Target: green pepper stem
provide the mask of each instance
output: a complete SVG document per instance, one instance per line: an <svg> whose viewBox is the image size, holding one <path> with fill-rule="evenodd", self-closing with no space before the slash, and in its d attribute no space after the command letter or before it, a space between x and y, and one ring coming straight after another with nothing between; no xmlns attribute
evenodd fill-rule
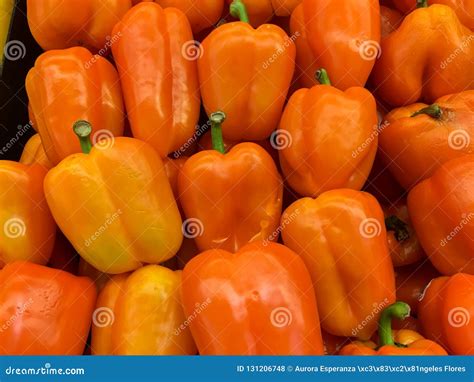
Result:
<svg viewBox="0 0 474 382"><path fill-rule="evenodd" d="M433 104L431 105L421 109L418 111L412 114L412 117L419 116L417 115L425 114L433 118L438 119L441 117L442 112L441 107L437 104Z"/></svg>
<svg viewBox="0 0 474 382"><path fill-rule="evenodd" d="M249 23L249 19L246 7L242 0L233 0L233 1L230 6L230 13L233 17L238 19L243 22L248 23Z"/></svg>
<svg viewBox="0 0 474 382"><path fill-rule="evenodd" d="M428 0L417 0L417 8L427 8L428 6Z"/></svg>
<svg viewBox="0 0 474 382"><path fill-rule="evenodd" d="M83 153L89 154L92 148L92 143L90 137L92 130L92 125L87 121L83 120L79 120L74 123L73 128L74 133L76 134L79 139L81 147Z"/></svg>
<svg viewBox="0 0 474 382"><path fill-rule="evenodd" d="M223 139L222 128L222 124L226 117L225 113L221 111L218 111L211 114L210 117L211 127L211 131L212 145L213 149L223 154L225 153L225 148Z"/></svg>
<svg viewBox="0 0 474 382"><path fill-rule="evenodd" d="M393 318L402 319L409 317L410 313L410 306L404 302L398 301L385 308L380 317L378 328L379 340L379 345L380 347L388 345L396 345L393 338L392 333L392 327L391 323Z"/></svg>
<svg viewBox="0 0 474 382"><path fill-rule="evenodd" d="M322 85L331 85L331 82L329 76L327 72L324 68L320 68L322 69L317 70L315 76L317 81Z"/></svg>
<svg viewBox="0 0 474 382"><path fill-rule="evenodd" d="M394 215L393 215L386 218L385 219L385 224L387 231L394 231L396 240L399 242L406 240L410 237L410 234L408 230L408 225L403 221L401 219Z"/></svg>

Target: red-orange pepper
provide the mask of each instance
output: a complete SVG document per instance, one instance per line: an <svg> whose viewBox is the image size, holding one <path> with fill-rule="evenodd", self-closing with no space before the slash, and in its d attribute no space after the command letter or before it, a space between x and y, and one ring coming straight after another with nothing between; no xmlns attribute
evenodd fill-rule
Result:
<svg viewBox="0 0 474 382"><path fill-rule="evenodd" d="M285 100L294 72L295 47L292 39L278 26L271 24L265 24L255 29L247 23L248 19L244 4L240 0L233 3L231 9L233 14L240 17L241 21L224 24L212 31L201 44L201 55L198 60L198 68L203 102L207 115L221 109L228 116L223 129L224 138L234 141L250 140L255 141L266 139L278 125Z"/></svg>
<svg viewBox="0 0 474 382"><path fill-rule="evenodd" d="M0 355L81 355L85 347L93 314L96 292L93 282L87 278L74 276L66 272L27 262L15 262L4 267L0 272L0 320L2 324L0 332Z"/></svg>
<svg viewBox="0 0 474 382"><path fill-rule="evenodd" d="M378 0L340 0L336 1L328 0L304 0L292 13L290 24L291 37L295 36L295 41L297 49L297 67L303 76L302 85L309 87L315 84L314 77L315 70L322 67L326 68L331 75L335 87L344 90L354 86L364 86L374 65L376 59L380 54L380 9Z"/></svg>
<svg viewBox="0 0 474 382"><path fill-rule="evenodd" d="M354 342L344 347L339 353L341 355L431 355L447 355L446 351L439 345L435 342L426 339L414 331L403 329L393 333L391 327L391 322L392 318L404 319L410 315L410 308L407 303L400 302L396 302L385 309L380 317L379 328L379 346L375 347L376 345L372 343Z"/></svg>
<svg viewBox="0 0 474 382"><path fill-rule="evenodd" d="M429 178L421 182L411 190L408 196L408 208L411 219L421 245L432 263L442 275L452 275L459 272L474 274L474 218L472 207L474 203L474 155L467 155L446 162Z"/></svg>
<svg viewBox="0 0 474 382"><path fill-rule="evenodd" d="M1 187L0 198L0 228L1 232L0 249L0 268L6 264L18 260L26 260L41 264L46 264L51 256L54 244L56 232L56 225L48 207L43 189L43 181L48 170L43 166L36 163L29 165L11 161L0 160L0 183Z"/></svg>
<svg viewBox="0 0 474 382"><path fill-rule="evenodd" d="M458 355L474 355L474 276L463 273L459 273L449 277L440 277L433 280L427 287L419 304L419 318L425 333L427 337L440 342L453 354Z"/></svg>
<svg viewBox="0 0 474 382"><path fill-rule="evenodd" d="M381 5L380 7L381 21L381 36L383 37L391 33L397 29L400 25L403 19L403 15L398 11L389 7ZM412 2L414 0L408 0Z"/></svg>
<svg viewBox="0 0 474 382"><path fill-rule="evenodd" d="M277 169L270 155L259 145L252 143L242 143L235 146L226 154L222 140L221 125L226 117L223 112L215 112L211 116L214 150L202 151L189 158L184 165L179 175L178 182L179 198L187 219L184 223L185 236L194 238L200 250L219 248L234 251L251 241L277 241L277 235L273 235L278 226L281 213L283 185Z"/></svg>
<svg viewBox="0 0 474 382"><path fill-rule="evenodd" d="M372 75L372 81L375 87L375 93L382 99L393 106L407 105L421 100L430 103L442 96L474 88L474 72L471 65L474 60L474 34L466 27L462 25L452 9L444 5L435 4L427 7L427 0L417 0L420 8L407 15L398 29L382 39L381 46L382 53L375 65Z"/></svg>
<svg viewBox="0 0 474 382"><path fill-rule="evenodd" d="M234 254L221 250L209 250L192 259L184 268L182 289L184 310L188 317L193 317L189 324L200 355L323 355L323 347L315 298L308 272L300 258L291 250L281 245L273 243L250 243Z"/></svg>
<svg viewBox="0 0 474 382"><path fill-rule="evenodd" d="M190 25L183 12L175 8L162 9L157 3L145 2L133 7L114 28L113 33L121 36L112 46L112 51L120 76L127 113L133 136L152 145L162 157L180 148L193 134L199 117L200 99L196 62L200 50L195 44Z"/></svg>
<svg viewBox="0 0 474 382"><path fill-rule="evenodd" d="M79 142L71 128L74 122L80 119L85 119L91 122L94 126L92 138L95 143L103 138L122 135L124 115L121 91L117 73L113 65L104 58L92 55L87 49L80 47L68 48L70 49L48 51L39 56L34 66L28 73L26 80L26 88L32 111L36 120L35 128L40 135L47 157L54 166L70 154L81 152Z"/></svg>

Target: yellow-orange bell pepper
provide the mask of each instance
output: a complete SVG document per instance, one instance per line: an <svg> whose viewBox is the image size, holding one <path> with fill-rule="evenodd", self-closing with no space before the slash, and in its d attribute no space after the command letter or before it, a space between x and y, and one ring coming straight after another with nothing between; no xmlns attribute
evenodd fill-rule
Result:
<svg viewBox="0 0 474 382"><path fill-rule="evenodd" d="M145 263L160 263L175 255L181 245L182 237L180 215L160 157L149 145L136 139L123 137L105 139L93 148L89 136L92 129L87 121L78 121L73 127L80 138L84 153L71 155L50 171L45 179L45 194L53 215L62 231L82 257L101 272L115 274L130 271L140 267Z"/></svg>
<svg viewBox="0 0 474 382"><path fill-rule="evenodd" d="M34 134L28 141L25 146L22 152L19 162L28 165L35 163L37 163L48 169L52 168L53 166L46 155L44 148L42 144L41 138L39 134Z"/></svg>
<svg viewBox="0 0 474 382"><path fill-rule="evenodd" d="M186 320L181 302L181 271L174 272L164 267L156 265L148 265L130 274L116 275L107 284L98 297L96 308L97 315L92 328L92 353L96 355L192 355L197 352Z"/></svg>
<svg viewBox="0 0 474 382"><path fill-rule="evenodd" d="M43 181L48 169L38 164L27 165L12 161L0 160L0 267L13 261L20 260L26 260L40 264L46 264L51 256L54 244L56 232L56 225L52 217L46 201L43 189Z"/></svg>
<svg viewBox="0 0 474 382"><path fill-rule="evenodd" d="M175 8L162 9L157 3L145 2L133 7L114 28L113 33L121 36L112 46L112 51L120 76L127 113L133 136L152 145L162 157L178 149L192 137L199 117L200 105L200 97L196 63L199 48L195 44L190 25L183 12Z"/></svg>
<svg viewBox="0 0 474 382"><path fill-rule="evenodd" d="M369 339L376 329L378 317L384 308L395 301L395 283L394 270L388 250L383 212L375 198L368 193L346 189L325 192L315 199L309 198L300 199L288 207L282 216L281 221L283 243L303 258L311 275L316 294L322 329L334 335L357 337L364 340Z"/></svg>
<svg viewBox="0 0 474 382"><path fill-rule="evenodd" d="M106 51L114 40L111 31L114 26L131 6L131 0L32 0L27 0L27 9L28 24L33 37L44 50L62 49L79 45L88 47L97 51L102 49Z"/></svg>
<svg viewBox="0 0 474 382"><path fill-rule="evenodd" d="M74 122L80 119L85 119L94 124L93 141L97 142L104 137L118 136L123 134L124 119L122 97L117 73L113 65L105 59L99 56L93 56L87 49L80 47L75 47L70 49L49 51L39 56L34 66L28 73L26 80L26 89L35 120L35 128L40 135L47 157L54 166L69 155L80 152L80 145L71 128Z"/></svg>

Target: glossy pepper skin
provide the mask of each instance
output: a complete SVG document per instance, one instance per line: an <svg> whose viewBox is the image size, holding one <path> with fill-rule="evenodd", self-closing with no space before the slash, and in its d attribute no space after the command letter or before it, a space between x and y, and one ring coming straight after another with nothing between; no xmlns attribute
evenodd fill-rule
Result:
<svg viewBox="0 0 474 382"><path fill-rule="evenodd" d="M376 89L376 95L392 106L399 106L412 104L420 100L430 103L445 95L454 93L473 88L474 72L471 65L474 60L474 44L468 43L473 37L472 32L460 23L454 11L447 6L435 4L428 7L421 7L408 15L397 30L382 39L381 44L382 55L377 61L372 74L372 81Z"/></svg>
<svg viewBox="0 0 474 382"><path fill-rule="evenodd" d="M196 354L196 348L190 332L189 327L179 328L186 319L181 302L180 290L181 286L181 271L174 272L164 267L156 265L148 265L130 274L116 275L107 284L100 294L96 305L97 311L102 310L102 322L99 313L96 322L92 328L92 338L91 347L93 355L191 355Z"/></svg>
<svg viewBox="0 0 474 382"><path fill-rule="evenodd" d="M217 110L221 110L228 116L223 131L224 138L233 141L251 140L256 141L266 139L278 125L285 100L294 73L295 46L289 36L278 26L271 24L265 24L255 29L246 22L240 21L221 25L210 33L203 41L201 47L201 54L197 62L203 102L206 111L209 115ZM239 0L241 20L246 20L245 8Z"/></svg>
<svg viewBox="0 0 474 382"><path fill-rule="evenodd" d="M36 163L41 165L48 169L52 168L53 166L47 157L39 134L34 134L27 142L23 150L19 161L24 164L29 165Z"/></svg>
<svg viewBox="0 0 474 382"><path fill-rule="evenodd" d="M127 113L133 136L152 145L162 157L180 148L193 134L199 117L200 103L199 87L196 64L196 55L199 55L199 48L194 45L191 28L185 14L176 8L163 9L157 3L145 2L133 7L114 28L113 33L121 36L111 48L120 76Z"/></svg>
<svg viewBox="0 0 474 382"><path fill-rule="evenodd" d="M450 160L444 164L434 173L432 177L421 182L411 190L408 196L408 208L415 230L423 248L432 263L442 275L452 275L459 272L474 274L474 243L472 239L474 232L474 194L473 190L474 168L474 155L466 155L466 156Z"/></svg>
<svg viewBox="0 0 474 382"><path fill-rule="evenodd" d="M40 164L28 165L12 161L0 160L0 167L0 221L1 232L0 241L0 267L8 263L18 260L26 260L40 264L46 264L50 258L54 245L56 230L56 225L48 207L43 189L43 181L48 170Z"/></svg>
<svg viewBox="0 0 474 382"><path fill-rule="evenodd" d="M178 177L179 198L187 219L184 223L184 231L190 231L185 234L194 238L198 247L202 251L209 249L218 248L234 252L250 241L276 241L278 237L275 233L278 226L282 207L283 184L275 164L269 154L260 146L254 143L242 143L235 146L225 155L224 146L220 139L213 140L216 149L199 152L188 159L184 165ZM225 117L223 113L218 112L211 115L212 129L218 133ZM216 142L220 142L220 149Z"/></svg>
<svg viewBox="0 0 474 382"><path fill-rule="evenodd" d="M474 3L469 0L429 0L429 4L442 4L448 6L454 10L461 23L472 30L474 27ZM416 2L412 0L392 0L393 5L401 11L406 14L412 12L416 7Z"/></svg>
<svg viewBox="0 0 474 382"><path fill-rule="evenodd" d="M134 270L146 263L160 263L174 256L180 247L182 239L180 215L160 157L147 143L131 138L120 137L101 141L99 147L93 147L89 154L83 153L71 155L50 171L45 179L45 194L53 215L61 230L73 245L81 257L101 272L116 274ZM86 121L78 121L75 125L75 130L81 137L85 152L92 146L88 136L91 128Z"/></svg>
<svg viewBox="0 0 474 382"><path fill-rule="evenodd" d="M390 255L391 256L394 267L398 267L415 263L425 257L423 250L414 230L408 211L406 202L401 201L384 209L385 221L385 225L387 232L387 238Z"/></svg>
<svg viewBox="0 0 474 382"><path fill-rule="evenodd" d="M124 121L122 95L116 70L110 62L99 56L93 56L87 49L80 47L68 48L70 49L48 51L39 56L34 66L28 73L26 80L26 88L32 111L36 120L35 128L40 135L46 153L51 163L56 165L70 154L81 152L79 143L71 128L74 122L80 119L85 119L94 124L93 139L95 143L104 137L123 135Z"/></svg>
<svg viewBox="0 0 474 382"><path fill-rule="evenodd" d="M459 273L449 277L440 277L433 280L426 289L419 305L419 317L424 331L428 337L440 342L444 346L448 349L451 354L458 355L474 355L474 322L472 318L474 317L474 276L463 273Z"/></svg>
<svg viewBox="0 0 474 382"><path fill-rule="evenodd" d="M0 333L0 355L82 355L88 335L96 297L96 290L91 280L87 278L74 276L66 272L27 262L20 261L5 266L0 272L0 316L1 322L6 323Z"/></svg>
<svg viewBox="0 0 474 382"><path fill-rule="evenodd" d="M470 136L474 134L474 90L472 90L441 97L431 105L419 103L396 109L387 114L379 138L380 152L382 159L400 184L408 190L422 180L430 177L440 165L451 159L469 154L474 152L474 141L471 142Z"/></svg>
<svg viewBox="0 0 474 382"><path fill-rule="evenodd" d="M410 316L410 308L406 303L400 302L396 302L385 309L380 317L379 326L379 347L369 341L368 343L358 342L354 342L344 347L339 353L341 355L400 355L430 355L447 355L446 351L439 345L435 342L426 339L418 333L411 330L404 329L392 332L391 325L392 318L403 319Z"/></svg>
<svg viewBox="0 0 474 382"><path fill-rule="evenodd" d="M223 250L207 250L191 260L184 268L182 289L184 309L187 317L194 314L195 318L189 324L200 355L323 355L323 348L317 308L309 274L301 259L291 250L279 244L250 243L234 254ZM194 313L200 305L198 314Z"/></svg>
<svg viewBox="0 0 474 382"><path fill-rule="evenodd" d="M383 223L384 219L382 210L375 198L368 193L346 189L327 191L315 199L309 198L300 199L287 208L281 218L282 236L284 244L301 256L311 275L317 299L322 328L330 334L346 337L357 337L364 340L369 339L376 329L378 316L382 308L395 301L395 285L394 272L387 246L386 233Z"/></svg>
<svg viewBox="0 0 474 382"><path fill-rule="evenodd" d="M61 49L77 46L83 46L96 51L109 48L112 39L111 32L114 26L131 6L131 0L70 0L66 1L58 0L27 0L27 15L29 28L34 38L44 50Z"/></svg>
<svg viewBox="0 0 474 382"><path fill-rule="evenodd" d="M297 46L297 64L306 74L306 79L302 84L307 87L314 85L313 77L315 69L325 67L331 75L335 87L344 90L356 86L364 86L374 65L376 59L380 54L379 46L380 38L380 8L378 0L360 0L356 2L349 0L340 0L336 2L331 0L303 0L291 15L290 30L292 36L299 35L295 42Z"/></svg>
<svg viewBox="0 0 474 382"><path fill-rule="evenodd" d="M302 196L316 196L331 189L344 188L361 189L366 181L371 169L377 150L377 132L378 124L375 100L369 91L360 87L353 87L344 92L330 85L325 70L319 72L321 84L308 89L300 89L292 95L284 111L278 131L279 135L276 142L281 144L279 155L283 174L291 187Z"/></svg>

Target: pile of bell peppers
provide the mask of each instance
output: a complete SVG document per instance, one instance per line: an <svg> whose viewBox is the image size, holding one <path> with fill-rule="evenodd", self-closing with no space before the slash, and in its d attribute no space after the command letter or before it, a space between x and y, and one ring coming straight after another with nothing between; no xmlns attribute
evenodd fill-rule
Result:
<svg viewBox="0 0 474 382"><path fill-rule="evenodd" d="M30 123L36 133L27 142L19 161L0 160L0 353L6 355L324 355L474 355L474 3L470 0L171 0L139 1L123 0L45 1L27 0L27 16L32 35L44 51L25 77Z"/></svg>

